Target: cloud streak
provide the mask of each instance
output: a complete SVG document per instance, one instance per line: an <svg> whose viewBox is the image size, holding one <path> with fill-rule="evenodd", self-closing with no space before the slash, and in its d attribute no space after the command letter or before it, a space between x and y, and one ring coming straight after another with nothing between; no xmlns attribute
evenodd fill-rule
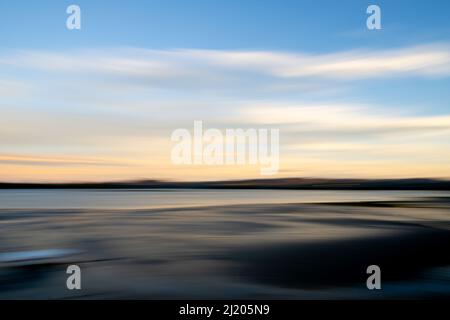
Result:
<svg viewBox="0 0 450 320"><path fill-rule="evenodd" d="M80 166L84 167L89 166L108 166L119 167L125 165L124 163L103 160L99 159L83 158L77 158L59 157L61 156L53 157L32 156L28 155L4 155L0 154L0 164L9 165L15 165L38 166L48 166L52 167L57 166Z"/></svg>
<svg viewBox="0 0 450 320"><path fill-rule="evenodd" d="M91 50L74 52L56 53L33 51L23 51L0 57L0 65L35 69L56 72L91 73L130 77L163 79L205 76L217 77L232 73L249 72L279 78L294 78L315 77L339 80L340 79L352 80L392 76L410 75L417 76L438 76L445 77L450 75L450 46L446 44L429 44L431 45L413 46L396 49L370 50L355 50L322 54L292 53L265 51L215 50L196 50L188 49L166 50L151 50L131 48L125 49Z"/></svg>
<svg viewBox="0 0 450 320"><path fill-rule="evenodd" d="M226 128L280 128L282 172L300 172L307 175L371 176L375 174L389 176L400 172L408 176L420 173L437 176L450 176L449 152L450 142L450 114L441 112L437 115L412 114L408 105L393 101L391 107L358 101L359 79L378 79L383 81L390 77L443 79L450 76L450 51L447 43L380 50L358 50L320 54L266 51L177 49L171 50L153 50L130 48L46 52L42 51L18 51L0 54L0 113L0 143L2 147L0 158L0 179L66 179L164 178L209 179L259 177L258 169L246 168L175 168L170 164L171 132L180 127L191 129L194 120L203 120L207 127ZM336 98L330 92L346 88L346 96Z"/></svg>
<svg viewBox="0 0 450 320"><path fill-rule="evenodd" d="M276 104L262 102L257 104L247 104L245 108L242 108L239 116L243 117L252 123L287 125L290 124L300 124L306 127L311 126L330 129L337 128L350 130L360 128L385 130L404 129L411 129L415 130L426 129L433 129L450 130L450 115L428 116L412 116L393 112L387 113L381 108L375 106L346 104L298 104L294 105L284 104Z"/></svg>

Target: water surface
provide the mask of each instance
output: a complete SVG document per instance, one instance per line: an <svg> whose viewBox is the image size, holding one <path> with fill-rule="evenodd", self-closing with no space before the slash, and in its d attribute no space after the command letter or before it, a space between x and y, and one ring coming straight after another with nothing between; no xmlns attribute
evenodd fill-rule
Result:
<svg viewBox="0 0 450 320"><path fill-rule="evenodd" d="M176 298L329 299L450 297L450 192L350 191L190 190L113 190L1 190L0 195L0 298L79 298L83 299L136 298ZM66 267L75 263L82 268L82 291L66 290ZM372 264L380 265L382 272L382 291L369 291L366 287L366 267Z"/></svg>

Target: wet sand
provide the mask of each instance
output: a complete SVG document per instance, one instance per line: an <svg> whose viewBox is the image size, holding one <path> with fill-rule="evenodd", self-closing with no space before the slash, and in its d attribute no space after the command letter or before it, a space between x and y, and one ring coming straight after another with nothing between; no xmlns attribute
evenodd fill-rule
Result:
<svg viewBox="0 0 450 320"><path fill-rule="evenodd" d="M335 299L422 298L450 298L450 200L446 197L424 197L406 200L344 202L330 203L254 204L143 209L0 209L0 299L104 299L119 298L130 299L183 298L268 299ZM66 267L71 264L78 264L82 270L82 291L66 290ZM382 290L372 291L366 289L366 267L373 264L380 265L382 273Z"/></svg>

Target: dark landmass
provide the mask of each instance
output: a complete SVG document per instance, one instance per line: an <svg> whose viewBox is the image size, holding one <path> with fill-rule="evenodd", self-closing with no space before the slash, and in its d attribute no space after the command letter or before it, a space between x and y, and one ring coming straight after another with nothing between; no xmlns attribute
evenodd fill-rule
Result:
<svg viewBox="0 0 450 320"><path fill-rule="evenodd" d="M299 190L433 190L450 191L450 180L440 179L377 179L373 180L361 179L326 179L304 178L286 178L284 179L264 179L224 181L184 182L152 180L129 181L117 182L85 183L0 183L0 189L264 189Z"/></svg>

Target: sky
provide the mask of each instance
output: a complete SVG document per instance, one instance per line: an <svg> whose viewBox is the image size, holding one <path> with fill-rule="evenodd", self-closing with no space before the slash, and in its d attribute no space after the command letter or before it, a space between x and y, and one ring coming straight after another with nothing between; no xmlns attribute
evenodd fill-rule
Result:
<svg viewBox="0 0 450 320"><path fill-rule="evenodd" d="M171 133L178 128L192 129L194 120L202 120L206 128L275 128L280 130L280 170L273 178L296 177L377 178L450 177L450 2L445 0L421 1L352 1L249 0L79 1L4 1L0 2L0 181L105 181L139 179L201 180L260 178L260 167L253 165L216 166L194 165L175 166L171 161ZM81 30L68 30L66 7L76 3L81 9ZM381 30L367 30L367 6L375 4L381 8Z"/></svg>

